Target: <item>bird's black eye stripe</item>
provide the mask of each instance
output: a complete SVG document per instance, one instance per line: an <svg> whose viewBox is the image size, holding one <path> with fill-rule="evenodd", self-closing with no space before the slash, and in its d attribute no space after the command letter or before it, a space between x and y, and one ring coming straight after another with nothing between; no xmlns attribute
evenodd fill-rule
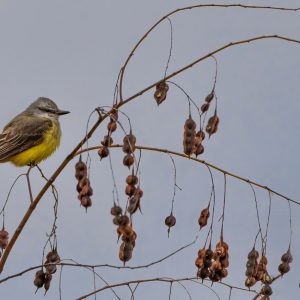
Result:
<svg viewBox="0 0 300 300"><path fill-rule="evenodd" d="M56 110L49 108L40 108L41 111L52 113L56 113Z"/></svg>

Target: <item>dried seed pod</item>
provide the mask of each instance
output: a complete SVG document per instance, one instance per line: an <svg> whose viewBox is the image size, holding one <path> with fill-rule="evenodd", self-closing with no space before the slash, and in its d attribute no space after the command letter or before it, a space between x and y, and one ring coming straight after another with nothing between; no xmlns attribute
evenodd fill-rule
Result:
<svg viewBox="0 0 300 300"><path fill-rule="evenodd" d="M254 247L248 254L248 259L257 259L259 256L259 254L257 250L256 251Z"/></svg>
<svg viewBox="0 0 300 300"><path fill-rule="evenodd" d="M80 201L81 205L87 209L87 208L92 206L92 202L90 197L88 196L85 196L81 197Z"/></svg>
<svg viewBox="0 0 300 300"><path fill-rule="evenodd" d="M124 264L132 258L132 249L128 248L126 248L126 243L123 242L120 246L119 253L119 259L124 262Z"/></svg>
<svg viewBox="0 0 300 300"><path fill-rule="evenodd" d="M133 196L136 190L136 187L133 185L127 185L125 189L125 194L129 196L129 197Z"/></svg>
<svg viewBox="0 0 300 300"><path fill-rule="evenodd" d="M56 249L53 250L49 252L48 253L46 256L46 260L51 263L60 263L60 256L58 254Z"/></svg>
<svg viewBox="0 0 300 300"><path fill-rule="evenodd" d="M135 195L130 198L129 200L129 204L127 210L130 215L134 214L137 210L138 209L140 208L140 197L137 197L139 196L135 194Z"/></svg>
<svg viewBox="0 0 300 300"><path fill-rule="evenodd" d="M114 202L114 205L111 209L111 214L114 216L118 216L122 214L122 209L119 205L118 207Z"/></svg>
<svg viewBox="0 0 300 300"><path fill-rule="evenodd" d="M269 296L271 296L273 292L271 286L268 284L264 284L266 285L262 286L261 291L260 291L262 295Z"/></svg>
<svg viewBox="0 0 300 300"><path fill-rule="evenodd" d="M120 218L120 225L124 226L128 225L130 221L128 216L126 215L121 215Z"/></svg>
<svg viewBox="0 0 300 300"><path fill-rule="evenodd" d="M118 110L116 105L113 105L113 106L110 116L110 120L116 122L118 119Z"/></svg>
<svg viewBox="0 0 300 300"><path fill-rule="evenodd" d="M136 189L135 194L140 198L144 197L143 196L143 193L142 189L138 186Z"/></svg>
<svg viewBox="0 0 300 300"><path fill-rule="evenodd" d="M102 142L101 140L101 144L106 147L108 147L112 145L113 144L113 140L111 136L110 135L106 135L106 137L105 135Z"/></svg>
<svg viewBox="0 0 300 300"><path fill-rule="evenodd" d="M127 153L128 154L133 153L135 150L136 137L131 132L123 138L123 146L122 148L123 152Z"/></svg>
<svg viewBox="0 0 300 300"><path fill-rule="evenodd" d="M113 218L113 224L117 226L120 226L122 223L122 219L120 215L116 216Z"/></svg>
<svg viewBox="0 0 300 300"><path fill-rule="evenodd" d="M229 257L228 252L224 257L220 257L220 261L222 266L222 268L228 268L229 266Z"/></svg>
<svg viewBox="0 0 300 300"><path fill-rule="evenodd" d="M218 244L217 242L215 253L218 257L226 257L228 254L228 246L226 242L222 241L221 240Z"/></svg>
<svg viewBox="0 0 300 300"><path fill-rule="evenodd" d="M54 274L57 270L57 269L56 265L52 264L54 265L49 265L45 266L46 272L46 273L50 274Z"/></svg>
<svg viewBox="0 0 300 300"><path fill-rule="evenodd" d="M200 258L204 258L205 256L206 249L204 248L203 248L199 250L198 253L198 257Z"/></svg>
<svg viewBox="0 0 300 300"><path fill-rule="evenodd" d="M282 275L283 275L289 272L290 271L290 267L288 263L281 263L278 268L278 269L281 274Z"/></svg>
<svg viewBox="0 0 300 300"><path fill-rule="evenodd" d="M34 280L34 284L38 289L42 287L44 285L45 281L45 272L44 274L43 270L40 270L36 272Z"/></svg>
<svg viewBox="0 0 300 300"><path fill-rule="evenodd" d="M130 154L128 154L124 156L123 161L123 165L128 167L129 169L134 163L134 157Z"/></svg>
<svg viewBox="0 0 300 300"><path fill-rule="evenodd" d="M76 163L75 168L75 176L77 180L80 180L86 176L87 176L87 167L85 163L81 160L81 157L80 157L78 162Z"/></svg>
<svg viewBox="0 0 300 300"><path fill-rule="evenodd" d="M196 134L196 136L200 138L201 139L201 143L205 138L205 134L203 130L199 130Z"/></svg>
<svg viewBox="0 0 300 300"><path fill-rule="evenodd" d="M205 268L200 269L197 273L197 277L201 277L199 278L204 279L208 277L209 277L210 273L209 269Z"/></svg>
<svg viewBox="0 0 300 300"><path fill-rule="evenodd" d="M165 100L167 95L167 91L169 90L169 86L168 85L164 80L156 85L156 90L154 94L154 97L158 105L159 105Z"/></svg>
<svg viewBox="0 0 300 300"><path fill-rule="evenodd" d="M128 175L126 179L126 183L129 185L136 185L138 182L138 177L133 174L132 175Z"/></svg>
<svg viewBox="0 0 300 300"><path fill-rule="evenodd" d="M263 276L262 281L261 279L262 283L267 284L271 284L273 280L273 278L266 272Z"/></svg>
<svg viewBox="0 0 300 300"><path fill-rule="evenodd" d="M116 131L117 127L117 123L118 122L114 121L111 120L107 125L108 132L111 133L115 131Z"/></svg>
<svg viewBox="0 0 300 300"><path fill-rule="evenodd" d="M45 293L49 290L50 286L50 283L52 279L52 275L48 273L45 273L45 280L44 285Z"/></svg>
<svg viewBox="0 0 300 300"><path fill-rule="evenodd" d="M228 272L227 269L224 268L224 269L219 270L219 275L222 277L220 278L224 278L228 276Z"/></svg>
<svg viewBox="0 0 300 300"><path fill-rule="evenodd" d="M196 142L195 149L194 147L194 151L193 151L196 156L196 157L204 153L204 147L201 143L197 143L197 139L195 142Z"/></svg>
<svg viewBox="0 0 300 300"><path fill-rule="evenodd" d="M169 90L169 85L164 81L159 82L156 86L157 91L158 90L162 90L166 92Z"/></svg>
<svg viewBox="0 0 300 300"><path fill-rule="evenodd" d="M196 124L194 120L192 118L190 114L189 118L185 121L184 129L187 130L185 129L195 130L196 126Z"/></svg>
<svg viewBox="0 0 300 300"><path fill-rule="evenodd" d="M204 266L204 263L202 258L197 257L195 263L196 267L200 269L201 268Z"/></svg>
<svg viewBox="0 0 300 300"><path fill-rule="evenodd" d="M189 155L193 154L195 147L196 125L195 121L189 115L189 118L185 121L184 130L183 144L184 152L185 154L191 156Z"/></svg>
<svg viewBox="0 0 300 300"><path fill-rule="evenodd" d="M200 224L200 229L208 224L207 223L207 222L210 215L208 206L207 208L203 209L201 212L200 216L198 220L199 226Z"/></svg>
<svg viewBox="0 0 300 300"><path fill-rule="evenodd" d="M183 145L184 147L184 153L189 156L192 154L193 154L194 146L189 144L185 144Z"/></svg>
<svg viewBox="0 0 300 300"><path fill-rule="evenodd" d="M9 235L7 231L6 231L3 227L1 231L0 229L0 248L3 250L7 247L8 243Z"/></svg>
<svg viewBox="0 0 300 300"><path fill-rule="evenodd" d="M219 119L215 111L215 114L209 119L206 127L206 131L209 135L209 137L213 134L217 132L219 121Z"/></svg>
<svg viewBox="0 0 300 300"><path fill-rule="evenodd" d="M214 91L211 92L211 93L206 96L205 101L205 102L209 103L213 100L214 96Z"/></svg>
<svg viewBox="0 0 300 300"><path fill-rule="evenodd" d="M109 154L109 149L105 146L101 146L100 148L99 146L98 154L100 157L102 159L108 156Z"/></svg>
<svg viewBox="0 0 300 300"><path fill-rule="evenodd" d="M202 104L201 108L200 108L202 112L203 113L207 111L208 111L209 107L209 103L206 103Z"/></svg>
<svg viewBox="0 0 300 300"><path fill-rule="evenodd" d="M165 225L169 227L169 228L174 226L176 223L176 219L173 215L172 212L170 216L169 214L168 218L167 216L165 220Z"/></svg>
<svg viewBox="0 0 300 300"><path fill-rule="evenodd" d="M205 254L205 258L210 260L211 259L213 258L214 253L209 247L207 250L206 248Z"/></svg>
<svg viewBox="0 0 300 300"><path fill-rule="evenodd" d="M249 288L255 285L256 283L256 279L253 277L248 277L245 282L245 286Z"/></svg>
<svg viewBox="0 0 300 300"><path fill-rule="evenodd" d="M290 249L288 249L288 251L282 255L281 260L282 262L287 263L291 263L293 260L293 258L290 252Z"/></svg>
<svg viewBox="0 0 300 300"><path fill-rule="evenodd" d="M154 94L154 97L157 103L157 105L159 105L166 99L167 93L163 90L156 90Z"/></svg>

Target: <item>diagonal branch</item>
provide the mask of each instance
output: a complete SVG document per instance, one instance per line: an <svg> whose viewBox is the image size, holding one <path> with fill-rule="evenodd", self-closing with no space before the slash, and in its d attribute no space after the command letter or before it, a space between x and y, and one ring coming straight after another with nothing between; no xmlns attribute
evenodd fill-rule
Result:
<svg viewBox="0 0 300 300"><path fill-rule="evenodd" d="M79 150L91 137L96 130L104 120L111 114L113 110L110 110L108 113L102 116L100 114L99 118L87 134L72 151L64 160L59 166L50 178L49 180L40 191L29 207L17 228L14 233L7 247L4 252L2 257L0 261L0 273L2 273L4 266L9 255L15 243L27 222L37 205L46 192L62 171L74 157ZM152 84L145 88L123 101L118 103L114 109L117 109L129 102L135 99L154 87L163 80L167 80L203 61L215 54L220 52L226 49L237 45L246 44L255 41L269 39L277 39L295 43L300 44L300 40L295 39L283 36L275 35L264 35L229 43L211 52L204 56L199 58L191 63L160 80ZM299 203L280 194L258 184L254 184L274 193L281 197L288 199L292 202L299 204ZM240 177L241 180L248 182L248 180ZM229 175L234 177L233 175Z"/></svg>

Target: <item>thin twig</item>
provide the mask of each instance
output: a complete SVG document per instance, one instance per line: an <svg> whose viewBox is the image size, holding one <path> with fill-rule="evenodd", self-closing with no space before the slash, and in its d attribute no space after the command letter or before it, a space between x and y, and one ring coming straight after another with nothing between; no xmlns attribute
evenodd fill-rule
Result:
<svg viewBox="0 0 300 300"><path fill-rule="evenodd" d="M60 266L78 267L93 268L100 268L105 267L115 269L128 269L132 270L148 268L152 266L160 263L164 261L196 243L197 239L197 236L193 241L181 247L169 254L155 261L151 262L147 264L136 266L119 266L107 264L98 264L94 265L84 264L80 264L76 262L74 263L66 263L62 261L58 264L55 265ZM43 265L44 264L28 268L20 272L6 277L0 280L0 284L1 284L9 280L23 275L24 274L47 265L53 265L51 264L47 264Z"/></svg>
<svg viewBox="0 0 300 300"><path fill-rule="evenodd" d="M198 280L198 278L194 277L188 277L176 279L163 277L162 278L156 277L158 278L143 279L133 280L125 282L118 283L107 286L105 286L97 290L84 295L76 299L77 300L82 300L94 295L95 292L98 293L110 288L120 287L123 286L127 286L130 284L138 283L141 284L141 283L154 282L166 283L177 282L177 283L187 281ZM258 293L254 290L242 288L227 284L223 282L217 282L214 284L226 285L224 286L232 287L232 288L247 292L251 292L256 294ZM209 280L205 280L209 282L211 281Z"/></svg>
<svg viewBox="0 0 300 300"><path fill-rule="evenodd" d="M120 101L123 102L123 79L125 70L131 58L133 57L136 50L140 45L155 28L166 19L173 15L183 11L190 10L198 8L235 8L258 9L262 9L282 11L296 11L300 10L300 8L287 8L283 7L261 6L251 5L233 4L201 4L195 5L179 8L172 11L162 17L152 26L149 29L139 40L133 48L129 54L123 66L120 71L120 73L118 77L119 81L119 89ZM165 75L166 80L167 79Z"/></svg>

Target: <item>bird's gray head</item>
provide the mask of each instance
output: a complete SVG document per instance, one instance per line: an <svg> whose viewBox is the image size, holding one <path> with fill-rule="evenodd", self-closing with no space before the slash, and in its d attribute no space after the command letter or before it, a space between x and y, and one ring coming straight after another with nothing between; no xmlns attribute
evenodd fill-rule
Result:
<svg viewBox="0 0 300 300"><path fill-rule="evenodd" d="M42 97L40 97L30 105L25 111L26 113L43 116L51 118L56 118L56 119L61 115L68 114L69 112L68 111L60 110L56 104L55 102L48 98Z"/></svg>

